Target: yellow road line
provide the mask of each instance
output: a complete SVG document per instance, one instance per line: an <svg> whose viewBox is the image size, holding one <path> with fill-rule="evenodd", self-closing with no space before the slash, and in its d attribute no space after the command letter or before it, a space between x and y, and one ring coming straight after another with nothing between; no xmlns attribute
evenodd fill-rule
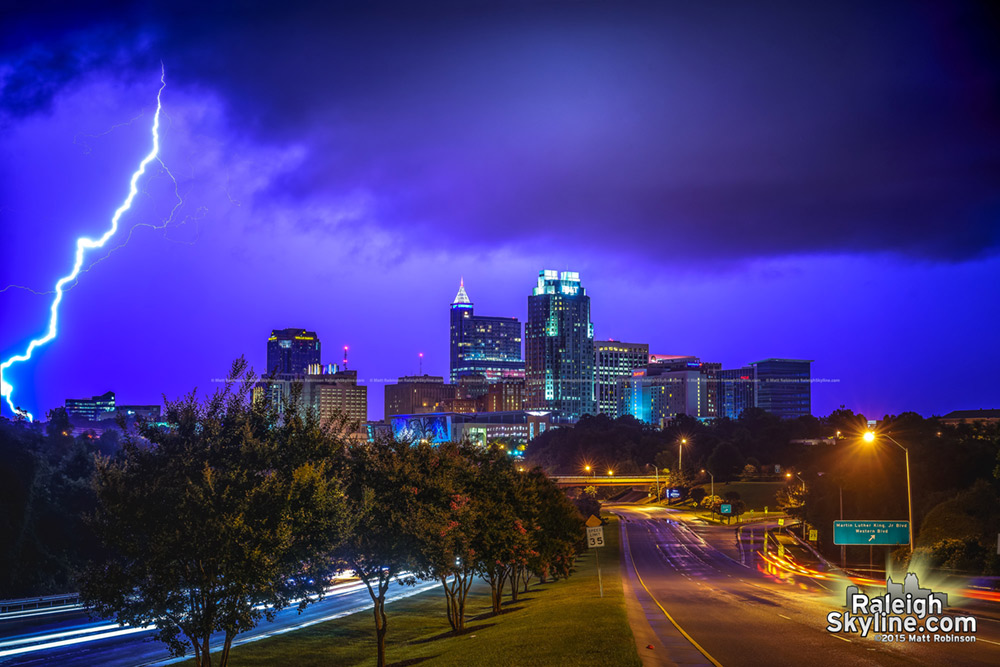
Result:
<svg viewBox="0 0 1000 667"><path fill-rule="evenodd" d="M627 531L622 523L622 530L625 535L625 540L627 547L629 558L638 580L649 596L665 616L678 631L708 660L716 667L722 667L722 665L714 658L685 631L674 619L658 601L646 585L642 579L635 564L631 551L630 542Z"/></svg>

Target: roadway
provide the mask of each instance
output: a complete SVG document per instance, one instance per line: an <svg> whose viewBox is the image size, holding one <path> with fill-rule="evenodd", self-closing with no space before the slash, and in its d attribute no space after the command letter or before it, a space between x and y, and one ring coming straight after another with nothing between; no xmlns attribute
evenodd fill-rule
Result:
<svg viewBox="0 0 1000 667"><path fill-rule="evenodd" d="M164 644L152 639L152 629L123 627L113 621L88 618L88 613L77 607L0 615L0 666L35 665L126 667L167 663L172 661ZM351 580L332 587L322 601L310 605L300 614L295 606L280 611L272 622L264 620L254 629L237 637L234 646L348 615L372 607L366 587L360 581ZM414 587L392 583L387 600L391 601L439 586L438 582L420 582ZM221 649L223 637L220 633L212 638L212 652ZM188 659L193 655L189 648Z"/></svg>
<svg viewBox="0 0 1000 667"><path fill-rule="evenodd" d="M763 526L745 528L700 525L690 516L663 507L632 505L608 505L604 509L620 516L623 576L631 598L630 621L637 636L653 638L637 642L646 665L692 664L747 665L911 665L915 664L1000 665L1000 614L995 603L971 601L965 610L953 606L962 601L953 597L946 613L975 615L978 625L975 643L886 643L857 635L831 634L825 630L827 613L843 610L845 582L832 572L819 572L806 567L782 569L769 566L765 559L775 560L776 554L762 556Z"/></svg>

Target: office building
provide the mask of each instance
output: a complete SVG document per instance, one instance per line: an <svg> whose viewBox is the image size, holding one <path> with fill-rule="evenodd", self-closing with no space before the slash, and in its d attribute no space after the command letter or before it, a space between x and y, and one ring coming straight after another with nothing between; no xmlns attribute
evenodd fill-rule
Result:
<svg viewBox="0 0 1000 667"><path fill-rule="evenodd" d="M320 342L315 332L293 328L272 331L267 344L267 358L264 376L274 375L280 378L288 378L306 375L311 365L320 364Z"/></svg>
<svg viewBox="0 0 1000 667"><path fill-rule="evenodd" d="M475 315L473 305L465 290L463 279L457 294L450 307L450 379L453 385L464 375L479 375L492 383L506 375L524 373L524 365L521 348L522 336L521 322L516 318Z"/></svg>
<svg viewBox="0 0 1000 667"><path fill-rule="evenodd" d="M525 351L527 402L529 409L557 410L562 419L576 422L583 414L597 414L595 357L593 327L590 316L590 298L582 286L578 272L544 270L539 273L537 285L528 299L528 320L525 336Z"/></svg>
<svg viewBox="0 0 1000 667"><path fill-rule="evenodd" d="M105 414L114 412L116 408L115 392L109 391L103 394L86 399L65 399L65 410L69 417L90 422L100 421Z"/></svg>
<svg viewBox="0 0 1000 667"><path fill-rule="evenodd" d="M386 384L384 390L384 410L385 420L389 421L392 416L402 414L419 414L443 411L446 404L458 398L457 385L444 383L444 378L440 376L425 375L400 377L397 384Z"/></svg>
<svg viewBox="0 0 1000 667"><path fill-rule="evenodd" d="M525 406L525 378L505 378L489 386L488 392L483 398L482 412L510 412L523 410Z"/></svg>
<svg viewBox="0 0 1000 667"><path fill-rule="evenodd" d="M719 406L719 416L735 419L747 408L758 408L782 418L794 418L811 414L811 360L779 359L772 358L750 363L745 367L717 371L716 383Z"/></svg>
<svg viewBox="0 0 1000 667"><path fill-rule="evenodd" d="M662 428L678 415L683 414L697 418L707 418L708 376L701 371L699 361L668 364L660 363L648 364L645 368L634 370L632 376L618 380L618 415L631 415L641 421Z"/></svg>
<svg viewBox="0 0 1000 667"><path fill-rule="evenodd" d="M631 343L609 340L607 341L594 341L598 408L599 413L606 415L613 419L618 417L618 383L620 379L631 377L633 370L646 366L649 362L649 346L645 343Z"/></svg>
<svg viewBox="0 0 1000 667"><path fill-rule="evenodd" d="M300 392L299 399L305 408L315 410L323 423L330 423L346 417L349 431L357 435L366 435L367 410L367 386L357 384L357 370L344 371L336 370L336 364L325 367L315 364L309 370L313 371L296 377L270 378L262 380L255 391L255 396L260 396L259 392L267 392L281 412L291 398L293 390L297 387Z"/></svg>
<svg viewBox="0 0 1000 667"><path fill-rule="evenodd" d="M736 420L744 410L748 408L756 407L756 384L754 380L754 367L749 366L733 369L726 369L718 371L715 383L718 400L718 416Z"/></svg>
<svg viewBox="0 0 1000 667"><path fill-rule="evenodd" d="M776 416L788 419L811 415L811 360L770 358L752 363L756 388L756 406Z"/></svg>

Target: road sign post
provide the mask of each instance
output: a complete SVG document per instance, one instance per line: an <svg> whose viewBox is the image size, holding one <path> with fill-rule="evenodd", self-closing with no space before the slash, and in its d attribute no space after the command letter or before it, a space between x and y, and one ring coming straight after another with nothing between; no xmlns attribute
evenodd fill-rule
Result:
<svg viewBox="0 0 1000 667"><path fill-rule="evenodd" d="M596 548L604 547L605 543L603 533L603 526L601 520L592 514L586 522L587 538L588 548ZM603 586L599 562L599 551L595 551L595 557L598 576L600 597L603 598Z"/></svg>

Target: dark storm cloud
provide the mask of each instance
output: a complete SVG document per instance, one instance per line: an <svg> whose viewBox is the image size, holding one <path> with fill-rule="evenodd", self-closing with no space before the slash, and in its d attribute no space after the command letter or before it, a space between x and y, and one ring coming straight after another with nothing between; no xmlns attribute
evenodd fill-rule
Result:
<svg viewBox="0 0 1000 667"><path fill-rule="evenodd" d="M271 188L272 202L298 202L361 191L370 195L377 224L393 233L448 245L521 247L550 240L637 255L733 258L790 254L885 251L952 262L996 253L1000 243L1000 122L995 17L986 6L854 5L766 5L565 3L320 4L320 9L271 4L175 8L162 16L110 5L51 28L33 19L21 23L0 99L9 115L40 108L78 73L115 63L126 41L137 67L164 58L174 80L221 94L228 107L232 132L266 144L302 143L310 154L303 166ZM35 44L50 39L47 53Z"/></svg>

